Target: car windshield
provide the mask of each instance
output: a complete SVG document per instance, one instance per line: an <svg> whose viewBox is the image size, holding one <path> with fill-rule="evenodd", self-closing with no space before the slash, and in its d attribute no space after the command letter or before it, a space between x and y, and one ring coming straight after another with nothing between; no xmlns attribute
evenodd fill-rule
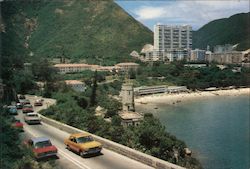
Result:
<svg viewBox="0 0 250 169"><path fill-rule="evenodd" d="M41 148L45 147L52 146L51 142L48 140L44 141L43 141L35 143L34 147L37 148Z"/></svg>
<svg viewBox="0 0 250 169"><path fill-rule="evenodd" d="M32 108L32 105L24 105L24 108Z"/></svg>
<svg viewBox="0 0 250 169"><path fill-rule="evenodd" d="M36 114L27 114L27 116L34 117L38 117L38 115Z"/></svg>
<svg viewBox="0 0 250 169"><path fill-rule="evenodd" d="M94 139L90 136L84 136L86 137L82 137L76 138L77 143L84 143L94 141Z"/></svg>

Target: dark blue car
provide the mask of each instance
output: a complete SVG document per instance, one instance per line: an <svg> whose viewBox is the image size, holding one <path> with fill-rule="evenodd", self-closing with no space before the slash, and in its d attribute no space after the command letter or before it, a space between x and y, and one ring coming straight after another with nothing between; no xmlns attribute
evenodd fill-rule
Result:
<svg viewBox="0 0 250 169"><path fill-rule="evenodd" d="M11 115L17 115L18 113L16 106L8 106L8 110Z"/></svg>

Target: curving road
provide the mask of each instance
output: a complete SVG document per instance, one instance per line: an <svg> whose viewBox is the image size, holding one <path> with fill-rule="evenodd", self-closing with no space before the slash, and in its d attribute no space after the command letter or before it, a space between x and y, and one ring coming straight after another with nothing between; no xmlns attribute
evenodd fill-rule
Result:
<svg viewBox="0 0 250 169"><path fill-rule="evenodd" d="M58 148L58 159L56 159L56 162L60 168L65 169L153 169L153 168L141 163L104 148L101 155L89 157L90 158L83 158L76 154L66 149L64 143L63 145L63 140L69 136L69 133L64 132L47 124L43 123L40 125L27 125L23 120L23 113L20 111L17 117L19 119L24 123L24 130L26 134L32 137L43 136L50 138L52 143ZM50 99L45 99L44 101L46 104L42 107L35 107L35 111L40 110L54 103L54 100ZM32 105L36 98L32 97L26 97L31 100Z"/></svg>

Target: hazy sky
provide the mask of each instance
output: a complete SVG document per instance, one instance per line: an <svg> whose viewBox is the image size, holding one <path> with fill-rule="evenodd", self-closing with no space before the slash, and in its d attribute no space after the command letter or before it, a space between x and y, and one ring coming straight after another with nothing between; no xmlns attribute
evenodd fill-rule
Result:
<svg viewBox="0 0 250 169"><path fill-rule="evenodd" d="M249 12L250 4L250 0L167 0L163 1L145 0L116 0L115 2L136 19L152 30L154 25L158 23L175 25L180 24L188 24L192 26L194 30L198 29L202 26L210 21L217 19L228 17L234 14L244 12Z"/></svg>

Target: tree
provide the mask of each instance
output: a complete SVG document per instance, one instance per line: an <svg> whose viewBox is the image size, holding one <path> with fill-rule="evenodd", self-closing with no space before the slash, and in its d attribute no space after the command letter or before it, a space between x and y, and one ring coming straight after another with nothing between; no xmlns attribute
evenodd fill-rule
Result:
<svg viewBox="0 0 250 169"><path fill-rule="evenodd" d="M92 85L92 91L90 99L90 106L94 106L96 103L96 98L97 84L97 71L95 71L95 72Z"/></svg>

